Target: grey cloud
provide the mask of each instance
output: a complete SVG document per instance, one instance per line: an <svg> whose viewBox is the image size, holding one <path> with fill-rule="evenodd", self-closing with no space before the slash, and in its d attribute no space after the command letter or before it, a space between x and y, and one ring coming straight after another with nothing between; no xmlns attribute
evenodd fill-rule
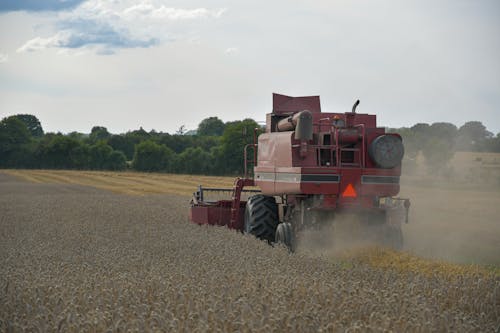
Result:
<svg viewBox="0 0 500 333"><path fill-rule="evenodd" d="M87 0L84 4L72 11L60 13L54 24L54 32L52 36L46 37L39 36L27 41L17 49L18 53L35 51L50 48L74 49L89 46L96 46L96 53L104 55L112 54L119 48L146 48L157 45L164 41L171 41L179 38L176 34L176 26L185 28L194 21L206 19L218 19L225 12L225 8L219 9L193 8L189 9L167 7L156 1L145 0L138 4L133 0L114 1L102 0ZM76 0L67 0L63 3L76 3ZM179 27L181 36L186 33ZM59 0L58 4L64 1Z"/></svg>
<svg viewBox="0 0 500 333"><path fill-rule="evenodd" d="M19 11L28 11L32 12L45 11L57 11L70 9L75 7L87 0L2 0L0 3L0 12Z"/></svg>
<svg viewBox="0 0 500 333"><path fill-rule="evenodd" d="M27 42L23 46L18 49L18 52L30 52L53 47L73 49L89 46L97 46L102 48L96 51L101 55L107 55L114 54L114 48L147 48L158 44L159 40L155 38L136 38L132 37L127 29L117 29L106 23L93 20L84 20L80 19L78 20L63 21L58 24L58 33L52 37L46 38L42 38L38 37Z"/></svg>
<svg viewBox="0 0 500 333"><path fill-rule="evenodd" d="M108 49L113 48L144 48L156 45L160 42L154 38L147 38L143 39L131 37L129 31L125 29L118 29L114 28L107 23L99 22L92 20L78 20L74 21L61 22L59 25L62 30L68 32L67 37L59 45L60 47L69 48L76 48L83 47L87 45L101 45ZM110 54L108 50L105 54Z"/></svg>

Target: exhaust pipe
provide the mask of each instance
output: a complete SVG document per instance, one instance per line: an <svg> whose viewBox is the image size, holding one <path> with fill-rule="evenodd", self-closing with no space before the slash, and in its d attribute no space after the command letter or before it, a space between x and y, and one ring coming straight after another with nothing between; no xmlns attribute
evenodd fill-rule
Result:
<svg viewBox="0 0 500 333"><path fill-rule="evenodd" d="M358 98L354 104L352 108L352 113L356 113L356 109L359 104L360 104L360 100Z"/></svg>

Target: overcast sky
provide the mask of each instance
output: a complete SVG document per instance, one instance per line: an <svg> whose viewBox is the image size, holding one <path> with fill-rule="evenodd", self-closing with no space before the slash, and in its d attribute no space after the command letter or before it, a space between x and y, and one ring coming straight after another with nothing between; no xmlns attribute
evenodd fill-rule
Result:
<svg viewBox="0 0 500 333"><path fill-rule="evenodd" d="M451 122L458 126L469 120L480 120L491 132L500 133L500 1L451 0L447 1L359 1L309 0L248 1L76 0L1 0L0 5L0 118L17 113L35 114L46 131L89 132L93 125L105 126L112 134L140 128L174 133L182 124L193 130L204 117L215 116L227 121L249 117L262 122L271 108L271 93L276 92L294 96L320 95L323 111L344 112L349 110L356 99L362 100L357 112L378 114L378 125L394 127L411 126L419 122Z"/></svg>

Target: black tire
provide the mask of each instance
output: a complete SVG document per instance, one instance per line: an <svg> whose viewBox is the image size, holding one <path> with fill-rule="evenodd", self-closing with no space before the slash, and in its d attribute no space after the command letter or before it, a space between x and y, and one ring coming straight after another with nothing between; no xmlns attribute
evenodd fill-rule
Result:
<svg viewBox="0 0 500 333"><path fill-rule="evenodd" d="M276 231L275 240L276 244L282 244L286 246L290 252L294 252L294 235L292 227L290 223L286 222L278 224Z"/></svg>
<svg viewBox="0 0 500 333"><path fill-rule="evenodd" d="M275 240L276 229L279 221L278 208L274 197L262 195L256 195L249 198L247 202L245 211L244 232L253 235L259 239L266 240L271 243Z"/></svg>

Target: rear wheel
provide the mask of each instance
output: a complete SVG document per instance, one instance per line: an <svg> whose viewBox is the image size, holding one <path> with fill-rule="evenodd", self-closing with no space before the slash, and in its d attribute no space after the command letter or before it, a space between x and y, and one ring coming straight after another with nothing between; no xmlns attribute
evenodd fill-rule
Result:
<svg viewBox="0 0 500 333"><path fill-rule="evenodd" d="M249 198L246 205L245 214L245 222L244 229L245 233L251 234L260 239L272 242L275 240L276 229L279 221L278 212L278 208L274 197L262 195L256 195Z"/></svg>
<svg viewBox="0 0 500 333"><path fill-rule="evenodd" d="M291 252L295 251L294 250L294 236L291 224L287 222L282 223L278 224L276 231L275 240L276 243L285 245L289 250Z"/></svg>

